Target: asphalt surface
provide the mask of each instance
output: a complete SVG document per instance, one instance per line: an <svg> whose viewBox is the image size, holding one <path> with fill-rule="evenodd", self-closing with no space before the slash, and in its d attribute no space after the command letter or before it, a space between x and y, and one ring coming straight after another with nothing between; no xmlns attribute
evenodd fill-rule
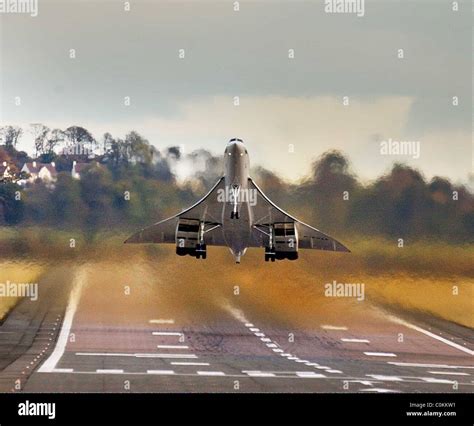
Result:
<svg viewBox="0 0 474 426"><path fill-rule="evenodd" d="M190 296L190 287L176 287L166 273L154 282L153 271L140 272L142 265L118 267L98 264L94 266L57 270L44 278L41 302L35 306L24 300L0 327L1 354L0 391L7 392L325 392L359 392L363 393L398 392L473 392L474 376L472 330L423 315L408 315L368 304L358 309L353 303L339 302L327 318L319 314L309 326L299 328L273 319L275 315L260 314L230 287L212 299L200 281L195 285L196 291Z"/></svg>

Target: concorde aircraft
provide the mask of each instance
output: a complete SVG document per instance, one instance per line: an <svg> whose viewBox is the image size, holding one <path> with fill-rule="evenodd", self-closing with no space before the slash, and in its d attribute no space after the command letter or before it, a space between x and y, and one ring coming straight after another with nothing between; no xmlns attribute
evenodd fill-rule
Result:
<svg viewBox="0 0 474 426"><path fill-rule="evenodd" d="M207 259L207 245L224 246L229 248L236 262L240 262L248 247L265 247L264 255L265 261L287 260L297 260L300 249L314 249L344 252L350 251L339 242L318 230L298 220L277 206L266 196L249 175L249 155L246 147L241 139L234 138L230 140L225 149L224 158L224 174L207 194L200 201L176 215L140 230L125 241L125 243L168 243L176 245L176 254L180 256L189 255L198 259Z"/></svg>

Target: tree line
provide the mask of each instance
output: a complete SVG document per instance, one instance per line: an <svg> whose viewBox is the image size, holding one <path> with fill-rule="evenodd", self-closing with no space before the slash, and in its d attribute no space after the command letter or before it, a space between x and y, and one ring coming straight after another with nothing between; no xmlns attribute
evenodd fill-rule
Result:
<svg viewBox="0 0 474 426"><path fill-rule="evenodd" d="M0 223L9 226L37 225L64 228L79 228L91 231L115 230L147 225L173 214L200 198L222 172L222 159L200 149L186 156L188 160L206 164L206 171L195 173L192 183L180 184L173 173L173 165L182 160L183 155L177 147L170 147L160 151L134 130L122 138L115 138L108 132L98 142L85 128L73 126L63 131L35 124L35 158L42 162L55 161L59 172L54 187L38 182L25 189L13 181L0 181ZM363 184L351 170L348 158L340 151L328 151L313 163L309 177L298 184L288 183L264 168L258 167L252 172L262 188L279 205L322 230L341 236L348 233L366 236L382 235L397 238L430 238L453 242L472 242L474 231L474 196L463 185L455 185L445 178L439 176L427 181L418 170L402 164L395 164L389 173L368 184ZM3 143L0 147L0 162L7 161L17 173L24 162L33 160L25 153L16 149L21 130L0 128ZM80 180L74 179L70 172L73 160L82 160L89 163ZM92 151L70 152L60 148L82 143L95 152L92 160L88 154Z"/></svg>

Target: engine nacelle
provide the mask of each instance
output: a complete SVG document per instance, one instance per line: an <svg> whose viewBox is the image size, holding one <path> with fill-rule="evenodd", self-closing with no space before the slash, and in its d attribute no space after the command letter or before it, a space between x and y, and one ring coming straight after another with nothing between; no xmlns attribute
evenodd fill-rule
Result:
<svg viewBox="0 0 474 426"><path fill-rule="evenodd" d="M206 245L200 241L201 223L199 220L193 219L180 218L177 225L176 234L176 254L180 256L189 255L193 257L206 259L207 253Z"/></svg>
<svg viewBox="0 0 474 426"><path fill-rule="evenodd" d="M283 222L279 223L275 223L272 228L270 242L272 242L272 246L267 246L265 249L265 261L284 260L282 259L294 260L298 259L298 236L296 227L294 222L286 223L288 222Z"/></svg>

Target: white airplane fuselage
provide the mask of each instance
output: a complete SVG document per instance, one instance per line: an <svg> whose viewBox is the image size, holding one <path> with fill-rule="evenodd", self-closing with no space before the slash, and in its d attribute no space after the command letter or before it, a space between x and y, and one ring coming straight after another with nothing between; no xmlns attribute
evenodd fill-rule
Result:
<svg viewBox="0 0 474 426"><path fill-rule="evenodd" d="M225 183L225 189L227 196L223 206L222 215L222 229L225 240L236 261L240 263L240 257L244 254L250 242L252 226L252 200L256 200L256 194L251 194L248 186L249 172L249 156L244 144L241 140L233 139L228 144L225 150L224 157Z"/></svg>

